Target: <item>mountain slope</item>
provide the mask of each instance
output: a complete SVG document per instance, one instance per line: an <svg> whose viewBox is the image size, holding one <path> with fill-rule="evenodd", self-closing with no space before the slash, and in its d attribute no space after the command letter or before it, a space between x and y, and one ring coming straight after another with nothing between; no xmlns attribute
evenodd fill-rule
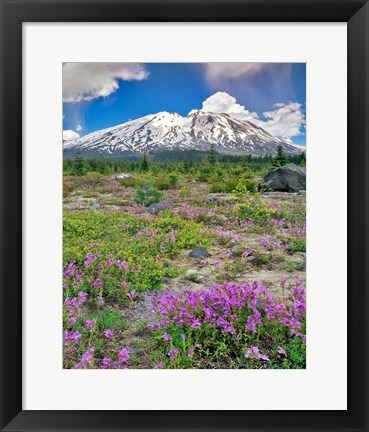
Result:
<svg viewBox="0 0 369 432"><path fill-rule="evenodd" d="M240 121L235 119L227 114L217 114L198 111L185 117L176 113L164 111L146 116L114 127L97 131L74 140L64 141L63 146L64 153L72 153L80 149L84 154L98 154L110 156L117 156L127 153L137 155L146 152L150 153L162 150L208 150L211 144L215 144L218 152L224 154L249 154L257 156L262 156L268 154L275 154L278 145L282 145L286 154L298 154L305 150L301 147L291 144L283 140L274 137L263 129L248 121Z"/></svg>

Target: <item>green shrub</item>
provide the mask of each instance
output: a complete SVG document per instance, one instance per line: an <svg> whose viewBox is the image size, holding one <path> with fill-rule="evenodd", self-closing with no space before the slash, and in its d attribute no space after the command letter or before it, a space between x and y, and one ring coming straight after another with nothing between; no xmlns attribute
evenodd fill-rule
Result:
<svg viewBox="0 0 369 432"><path fill-rule="evenodd" d="M100 324L103 328L112 330L116 331L125 329L125 322L122 313L118 311L114 311L107 309L103 309L101 312L102 316L102 319Z"/></svg>
<svg viewBox="0 0 369 432"><path fill-rule="evenodd" d="M211 185L211 192L215 193L228 192L232 192L235 188L237 186L238 180L234 179L227 179L229 180L216 182Z"/></svg>
<svg viewBox="0 0 369 432"><path fill-rule="evenodd" d="M73 182L66 180L68 179L63 179L63 197L65 198L71 195L72 193L75 189Z"/></svg>
<svg viewBox="0 0 369 432"><path fill-rule="evenodd" d="M207 182L209 181L211 177L211 173L205 170L203 171L200 170L200 171L197 178L200 182Z"/></svg>
<svg viewBox="0 0 369 432"><path fill-rule="evenodd" d="M154 184L155 188L156 188L161 191L164 190L170 189L172 185L172 184L169 178L165 177L161 177L161 178L155 180Z"/></svg>
<svg viewBox="0 0 369 432"><path fill-rule="evenodd" d="M288 250L290 252L305 252L306 250L306 237L300 239L296 237L289 239L292 241L286 241L286 245L287 243L289 245Z"/></svg>
<svg viewBox="0 0 369 432"><path fill-rule="evenodd" d="M86 175L80 176L74 178L74 188L75 190L86 187L91 187L95 188L100 186L100 187L104 185L104 177L97 173L87 173Z"/></svg>
<svg viewBox="0 0 369 432"><path fill-rule="evenodd" d="M233 192L234 192L234 194L240 197L245 196L247 196L249 192L245 184L240 181L241 182L238 182Z"/></svg>
<svg viewBox="0 0 369 432"><path fill-rule="evenodd" d="M86 198L94 198L98 197L98 193L97 193L93 191L88 191L84 193L83 192L83 196Z"/></svg>
<svg viewBox="0 0 369 432"><path fill-rule="evenodd" d="M169 179L171 187L176 187L179 181L179 178L177 174L173 172L169 174Z"/></svg>
<svg viewBox="0 0 369 432"><path fill-rule="evenodd" d="M254 182L250 180L244 180L244 183L246 187L249 192L256 193L258 190L258 185Z"/></svg>
<svg viewBox="0 0 369 432"><path fill-rule="evenodd" d="M258 189L257 184L249 180L242 180L244 181L239 181L233 191L236 195L247 195L249 192L256 193Z"/></svg>
<svg viewBox="0 0 369 432"><path fill-rule="evenodd" d="M141 186L136 187L136 195L135 202L142 205L149 207L151 204L160 202L161 197L162 199L162 194L150 183L145 183Z"/></svg>
<svg viewBox="0 0 369 432"><path fill-rule="evenodd" d="M138 186L143 182L140 179L132 177L126 177L128 178L124 178L118 179L118 180L121 186L128 187L134 187Z"/></svg>
<svg viewBox="0 0 369 432"><path fill-rule="evenodd" d="M260 195L256 194L248 197L243 203L238 204L238 218L241 220L248 220L252 219L255 222L265 222L266 219L271 216L274 215L275 211L268 209L267 205L261 199Z"/></svg>
<svg viewBox="0 0 369 432"><path fill-rule="evenodd" d="M213 183L210 188L210 192L214 193L218 193L225 192L224 183L222 182L215 182L217 183Z"/></svg>
<svg viewBox="0 0 369 432"><path fill-rule="evenodd" d="M198 167L197 175L197 179L202 182L207 182L211 181L212 178L216 179L215 175L214 168L213 166L207 163L204 163L199 166Z"/></svg>

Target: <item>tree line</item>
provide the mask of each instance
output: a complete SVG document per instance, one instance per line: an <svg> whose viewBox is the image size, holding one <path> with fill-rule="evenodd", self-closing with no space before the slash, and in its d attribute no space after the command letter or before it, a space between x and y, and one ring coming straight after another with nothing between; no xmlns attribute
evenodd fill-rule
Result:
<svg viewBox="0 0 369 432"><path fill-rule="evenodd" d="M217 166L225 169L237 165L243 166L254 172L278 167L290 163L302 166L306 166L306 157L304 152L298 155L285 155L282 146L278 147L276 156L267 155L263 156L241 155L222 155L216 152L215 145L212 145L209 152L194 156L193 152L182 152L180 160L157 160L144 153L141 159L107 159L104 157L85 158L79 150L74 158L67 158L63 160L63 170L66 174L80 176L89 173L112 174L122 172L146 172L150 170L158 171L171 172L176 171L186 173L205 167L209 168Z"/></svg>

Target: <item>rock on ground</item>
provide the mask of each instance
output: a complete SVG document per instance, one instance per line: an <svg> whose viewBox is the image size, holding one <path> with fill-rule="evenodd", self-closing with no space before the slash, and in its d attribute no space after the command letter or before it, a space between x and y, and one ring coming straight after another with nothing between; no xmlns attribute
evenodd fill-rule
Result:
<svg viewBox="0 0 369 432"><path fill-rule="evenodd" d="M202 247L198 247L189 253L188 256L194 258L200 258L198 259L209 257L210 255L208 251L204 248Z"/></svg>
<svg viewBox="0 0 369 432"><path fill-rule="evenodd" d="M148 210L149 213L154 213L159 211L165 207L166 206L160 203L154 203L150 205L147 210Z"/></svg>
<svg viewBox="0 0 369 432"><path fill-rule="evenodd" d="M128 173L119 173L121 174L117 174L113 176L110 177L113 179L121 179L130 178L134 179L137 177L132 174Z"/></svg>
<svg viewBox="0 0 369 432"><path fill-rule="evenodd" d="M306 272L306 262L305 262L301 264L296 267L296 270L304 272Z"/></svg>
<svg viewBox="0 0 369 432"><path fill-rule="evenodd" d="M264 181L267 188L272 189L275 191L292 192L297 192L306 189L306 171L305 169L294 164L291 163L278 168L277 168L270 172L264 177Z"/></svg>

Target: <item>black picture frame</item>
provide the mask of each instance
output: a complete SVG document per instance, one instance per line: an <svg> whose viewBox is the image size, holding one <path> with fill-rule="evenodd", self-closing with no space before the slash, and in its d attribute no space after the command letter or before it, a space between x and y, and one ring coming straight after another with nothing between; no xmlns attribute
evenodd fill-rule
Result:
<svg viewBox="0 0 369 432"><path fill-rule="evenodd" d="M367 1L335 0L330 1L284 0L185 0L171 1L155 0L117 1L89 0L61 1L39 0L0 0L1 26L1 146L0 163L1 199L0 209L1 247L0 274L1 281L0 378L1 399L0 412L0 430L5 431L188 431L360 431L368 431L368 370L368 227L369 99L369 5ZM125 22L347 22L348 40L348 245L348 411L183 411L180 407L175 411L149 411L22 411L22 128L22 22Z"/></svg>

